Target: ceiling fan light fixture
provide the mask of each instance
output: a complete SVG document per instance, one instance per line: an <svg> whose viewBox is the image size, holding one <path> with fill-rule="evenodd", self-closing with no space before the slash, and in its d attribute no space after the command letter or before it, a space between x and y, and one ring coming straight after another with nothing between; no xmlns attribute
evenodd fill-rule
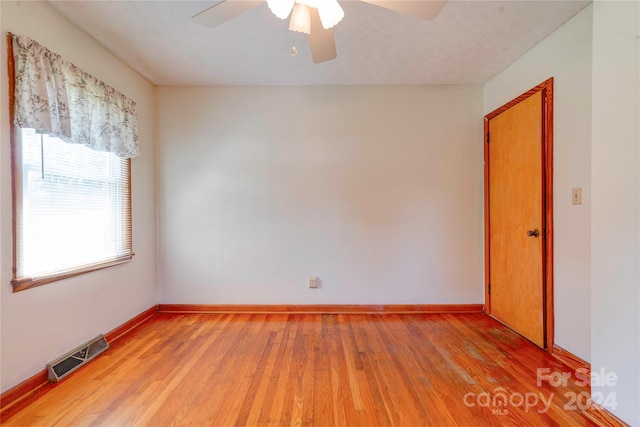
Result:
<svg viewBox="0 0 640 427"><path fill-rule="evenodd" d="M295 3L291 16L289 30L306 34L310 34L310 16L309 5L299 3Z"/></svg>
<svg viewBox="0 0 640 427"><path fill-rule="evenodd" d="M295 0L267 0L267 4L272 13L277 17L284 20L289 16L294 6Z"/></svg>
<svg viewBox="0 0 640 427"><path fill-rule="evenodd" d="M328 29L332 28L336 25L342 20L344 16L344 12L337 0L325 0L319 5L318 10L323 28Z"/></svg>

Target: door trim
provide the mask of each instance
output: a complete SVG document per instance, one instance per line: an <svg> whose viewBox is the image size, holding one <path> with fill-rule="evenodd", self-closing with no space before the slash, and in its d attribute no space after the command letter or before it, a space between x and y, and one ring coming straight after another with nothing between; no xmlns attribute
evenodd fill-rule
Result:
<svg viewBox="0 0 640 427"><path fill-rule="evenodd" d="M553 265L553 242L554 238L553 227L553 85L554 79L552 77L488 114L484 118L484 217L485 233L484 237L485 247L485 314L491 314L491 300L489 292L490 270L490 250L489 233L490 229L489 188L490 167L489 162L489 121L493 118L536 93L541 91L542 101L542 187L543 191L542 202L544 239L543 250L543 286L544 298L543 303L544 333L545 351L552 352L554 342Z"/></svg>

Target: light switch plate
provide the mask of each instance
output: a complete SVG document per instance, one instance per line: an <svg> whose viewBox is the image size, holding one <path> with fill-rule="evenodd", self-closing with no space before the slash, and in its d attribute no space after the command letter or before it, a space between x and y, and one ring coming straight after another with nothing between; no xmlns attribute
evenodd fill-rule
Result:
<svg viewBox="0 0 640 427"><path fill-rule="evenodd" d="M572 204L575 205L582 205L582 188L573 188L572 191Z"/></svg>

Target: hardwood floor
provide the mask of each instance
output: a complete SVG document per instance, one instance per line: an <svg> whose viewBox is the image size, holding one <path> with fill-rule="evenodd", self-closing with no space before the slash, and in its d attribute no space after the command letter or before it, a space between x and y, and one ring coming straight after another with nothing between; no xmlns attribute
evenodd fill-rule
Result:
<svg viewBox="0 0 640 427"><path fill-rule="evenodd" d="M547 379L537 384L537 368L549 368L548 375L571 371L549 355L487 316L479 314L332 314L175 314L159 313L128 336L119 340L104 354L62 382L47 387L37 400L2 422L3 426L129 426L133 425L248 426L421 426L540 425L591 426L578 410L571 410L571 397L588 391L588 387L578 387L574 373L565 386L553 387ZM506 405L499 407L499 394L506 396Z"/></svg>

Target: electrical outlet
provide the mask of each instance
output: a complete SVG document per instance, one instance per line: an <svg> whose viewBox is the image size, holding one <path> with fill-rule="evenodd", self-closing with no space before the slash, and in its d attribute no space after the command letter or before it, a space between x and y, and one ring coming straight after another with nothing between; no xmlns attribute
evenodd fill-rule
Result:
<svg viewBox="0 0 640 427"><path fill-rule="evenodd" d="M572 204L575 205L582 205L582 188L573 188L572 191Z"/></svg>
<svg viewBox="0 0 640 427"><path fill-rule="evenodd" d="M309 280L309 288L317 288L318 286L318 277L310 277Z"/></svg>

